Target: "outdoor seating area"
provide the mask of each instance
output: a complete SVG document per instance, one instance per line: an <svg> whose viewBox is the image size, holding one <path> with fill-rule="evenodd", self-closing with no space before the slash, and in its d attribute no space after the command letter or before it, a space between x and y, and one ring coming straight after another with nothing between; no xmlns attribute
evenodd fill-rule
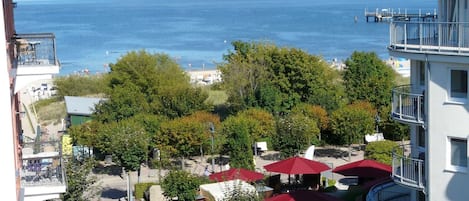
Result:
<svg viewBox="0 0 469 201"><path fill-rule="evenodd" d="M59 146L59 142L48 141L50 142L30 143L24 143L22 151L23 154L22 161L23 162L21 172L21 186L30 186L53 185L59 185L63 184L64 180L61 157L60 153L57 149L57 146Z"/></svg>
<svg viewBox="0 0 469 201"><path fill-rule="evenodd" d="M54 65L58 62L56 58L55 45L55 35L48 33L40 33L36 34L17 34L16 38L16 42L18 59L18 64L23 66L40 65Z"/></svg>

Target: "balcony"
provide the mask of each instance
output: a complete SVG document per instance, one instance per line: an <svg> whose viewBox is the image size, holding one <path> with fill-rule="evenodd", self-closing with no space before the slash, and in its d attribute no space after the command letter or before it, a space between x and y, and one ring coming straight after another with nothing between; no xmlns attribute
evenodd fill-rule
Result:
<svg viewBox="0 0 469 201"><path fill-rule="evenodd" d="M392 106L391 117L395 120L406 124L419 125L423 125L425 120L424 111L424 95L421 93L412 93L413 89L412 85L404 85L396 87L392 91Z"/></svg>
<svg viewBox="0 0 469 201"><path fill-rule="evenodd" d="M404 21L396 21L390 23L390 43L389 50L398 52L417 53L423 53L447 55L469 55L469 22L426 22Z"/></svg>
<svg viewBox="0 0 469 201"><path fill-rule="evenodd" d="M16 68L13 73L17 76L15 87L15 92L26 86L30 82L40 79L48 79L52 78L52 75L59 73L60 65L58 58L57 60L56 51L55 36L51 33L40 33L36 34L17 34L15 39L16 41Z"/></svg>
<svg viewBox="0 0 469 201"><path fill-rule="evenodd" d="M424 166L425 162L423 159L415 158L409 156L405 154L411 149L411 145L403 145L393 151L392 168L392 177L395 182L400 185L410 188L422 191L426 190L425 189L425 170Z"/></svg>
<svg viewBox="0 0 469 201"><path fill-rule="evenodd" d="M23 157L22 155L23 166L20 173L21 181L21 186L24 191L24 196L25 200L35 200L36 198L49 199L59 198L61 194L66 192L66 179L60 149L60 143L57 141L49 141L47 142L42 142L24 143L23 146Z"/></svg>

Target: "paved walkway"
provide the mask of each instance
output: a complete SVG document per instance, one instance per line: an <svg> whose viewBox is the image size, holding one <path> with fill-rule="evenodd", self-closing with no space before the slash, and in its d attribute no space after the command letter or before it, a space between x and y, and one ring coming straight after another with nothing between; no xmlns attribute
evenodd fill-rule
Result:
<svg viewBox="0 0 469 201"><path fill-rule="evenodd" d="M126 191L127 187L126 182L126 177L121 175L97 174L103 188L103 192L100 199L103 201L117 200L126 196ZM348 163L348 149L344 147L320 147L316 148L316 152L314 160L322 162L329 165L332 168ZM146 167L142 167L141 175L139 180L136 172L132 172L130 178L130 182L132 186L139 181L142 182L158 182L158 170L154 169L150 169ZM185 171L186 170L194 174L202 175L206 166L208 166L211 170L211 163L205 159L200 161L200 157L193 157L186 161ZM264 170L263 166L278 161L278 152L268 151L261 156L255 157L256 165L256 170L267 175L272 174ZM351 181L343 178L346 178L339 174L332 173L331 171L322 172L322 176L336 180L336 187L340 190L347 190L348 186L346 182ZM354 150L350 161L355 161L363 159L363 151L358 150ZM215 167L215 171L226 170L227 167L216 164ZM281 180L285 183L288 179L288 175L281 174ZM167 172L167 170L162 170L160 175L164 176Z"/></svg>

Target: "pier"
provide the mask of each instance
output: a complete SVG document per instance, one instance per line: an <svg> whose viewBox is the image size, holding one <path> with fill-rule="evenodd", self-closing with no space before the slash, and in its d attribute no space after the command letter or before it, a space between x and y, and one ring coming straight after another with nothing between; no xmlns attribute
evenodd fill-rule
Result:
<svg viewBox="0 0 469 201"><path fill-rule="evenodd" d="M436 20L437 16L436 9L433 10L433 12L424 12L420 9L419 8L418 13L409 13L408 14L407 9L402 10L405 12L401 12L401 9L378 9L377 7L375 11L368 11L365 7L365 14L366 22L369 22L369 18L375 19L374 20L374 22L380 22L393 20L402 21L410 21L414 20L421 21L429 21Z"/></svg>

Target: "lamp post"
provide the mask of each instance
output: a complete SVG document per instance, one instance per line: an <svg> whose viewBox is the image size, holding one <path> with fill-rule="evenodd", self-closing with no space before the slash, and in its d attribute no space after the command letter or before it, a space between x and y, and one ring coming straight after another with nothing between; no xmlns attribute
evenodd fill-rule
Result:
<svg viewBox="0 0 469 201"><path fill-rule="evenodd" d="M378 133L379 132L378 127L378 126L380 122L380 118L378 112L375 117L376 125L376 133Z"/></svg>
<svg viewBox="0 0 469 201"><path fill-rule="evenodd" d="M214 125L212 122L209 122L209 130L211 134L211 156L212 168L212 172L214 172L214 163L215 165L214 158L213 154L214 152L214 134L215 130Z"/></svg>

